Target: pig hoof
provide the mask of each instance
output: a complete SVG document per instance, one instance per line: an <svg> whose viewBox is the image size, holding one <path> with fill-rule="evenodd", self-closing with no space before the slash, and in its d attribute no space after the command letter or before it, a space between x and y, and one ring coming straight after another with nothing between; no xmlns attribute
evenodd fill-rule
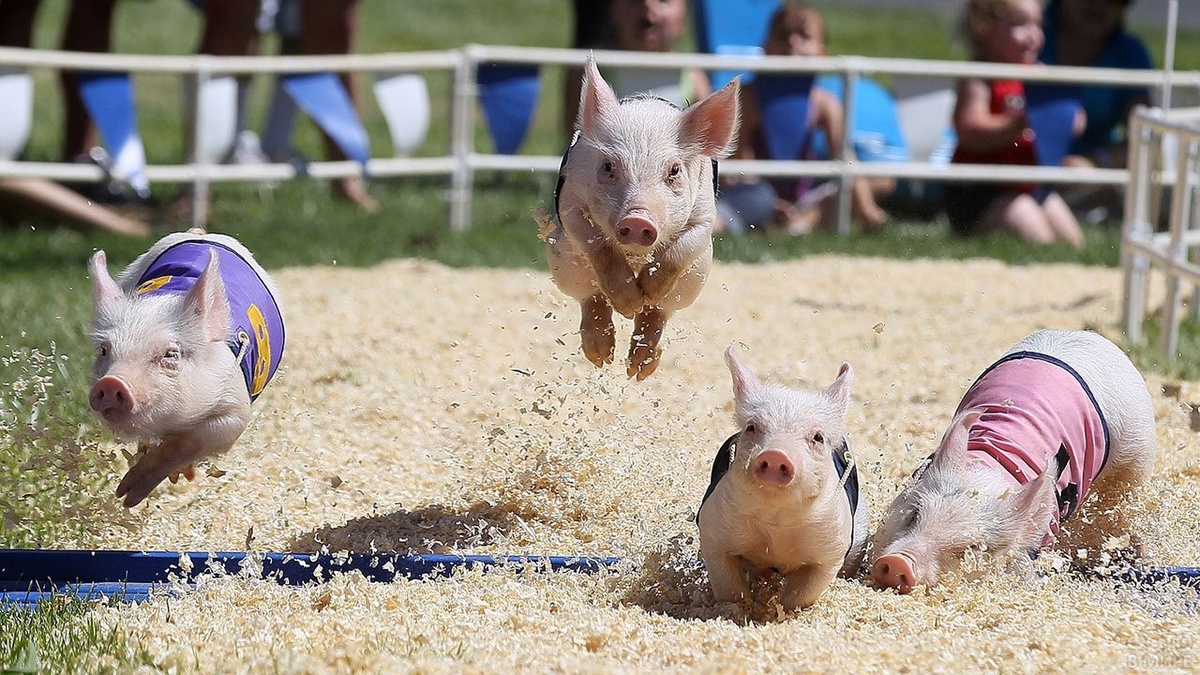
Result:
<svg viewBox="0 0 1200 675"><path fill-rule="evenodd" d="M615 347L614 327L610 324L606 330L586 332L582 338L582 345L583 351L588 360L598 368L602 368L607 364L613 363Z"/></svg>
<svg viewBox="0 0 1200 675"><path fill-rule="evenodd" d="M599 368L613 362L615 347L615 328L612 321L612 309L602 295L595 295L581 305L582 311L580 330L582 349L589 361Z"/></svg>
<svg viewBox="0 0 1200 675"><path fill-rule="evenodd" d="M635 342L631 347L627 371L627 377L636 377L639 382L644 380L652 374L657 369L661 353L659 349Z"/></svg>

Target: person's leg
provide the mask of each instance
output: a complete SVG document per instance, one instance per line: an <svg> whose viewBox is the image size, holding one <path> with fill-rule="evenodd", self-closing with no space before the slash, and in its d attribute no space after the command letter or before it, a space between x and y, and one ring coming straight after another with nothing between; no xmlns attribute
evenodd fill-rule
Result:
<svg viewBox="0 0 1200 675"><path fill-rule="evenodd" d="M1031 195L1022 193L1006 193L989 204L980 217L980 229L984 232L1003 230L1012 232L1022 239L1037 244L1048 244L1054 242L1056 237L1048 222L1045 212Z"/></svg>
<svg viewBox="0 0 1200 675"><path fill-rule="evenodd" d="M251 55L257 52L257 30L255 24L258 12L258 3L245 0L206 0L204 7L204 27L197 53L224 56L238 56Z"/></svg>
<svg viewBox="0 0 1200 675"><path fill-rule="evenodd" d="M62 40L62 49L68 51L93 52L108 52L111 48L111 29L116 0L72 0ZM65 162L86 155L95 142L95 129L80 94L76 72L68 70L60 70L60 79L65 105L64 132L62 155Z"/></svg>
<svg viewBox="0 0 1200 675"><path fill-rule="evenodd" d="M33 26L41 0L0 0L0 46L19 47L32 47Z"/></svg>
<svg viewBox="0 0 1200 675"><path fill-rule="evenodd" d="M302 53L311 55L332 54L349 54L353 49L355 40L357 0L303 0L301 7L301 25L300 48ZM334 195L352 202L369 211L377 211L378 205L367 192L362 180L356 176L333 181ZM357 109L359 98L355 79L351 73L342 73L340 77ZM335 159L346 159L345 155L330 136L323 134L328 157Z"/></svg>
<svg viewBox="0 0 1200 675"><path fill-rule="evenodd" d="M1043 202L1042 206L1049 226L1057 240L1065 241L1077 248L1083 247L1085 238L1078 221L1069 206L1058 192L1051 192Z"/></svg>

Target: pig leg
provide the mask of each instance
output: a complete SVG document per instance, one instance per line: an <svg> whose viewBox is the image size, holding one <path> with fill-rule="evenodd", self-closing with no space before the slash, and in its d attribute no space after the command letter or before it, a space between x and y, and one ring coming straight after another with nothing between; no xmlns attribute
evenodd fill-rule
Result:
<svg viewBox="0 0 1200 675"><path fill-rule="evenodd" d="M612 362L615 348L615 330L612 320L612 309L603 294L597 293L581 301L581 318L580 331L583 353L598 368Z"/></svg>
<svg viewBox="0 0 1200 675"><path fill-rule="evenodd" d="M780 601L785 610L806 609L814 604L824 590L834 579L838 571L836 566L825 567L812 565L785 574L785 582Z"/></svg>
<svg viewBox="0 0 1200 675"><path fill-rule="evenodd" d="M165 437L157 446L140 445L138 459L129 469L118 485L116 495L124 498L123 505L129 509L141 502L165 479L171 478L175 483L181 474L190 480L195 476L194 464L204 458L217 455L229 450L245 428L247 421L234 415L220 415L209 420L188 433Z"/></svg>
<svg viewBox="0 0 1200 675"><path fill-rule="evenodd" d="M666 311L658 307L645 307L635 317L627 370L627 377L637 377L638 382L644 380L655 371L659 363L661 352L659 345L668 315Z"/></svg>
<svg viewBox="0 0 1200 675"><path fill-rule="evenodd" d="M196 442L188 443L186 437L173 437L164 439L157 446L139 445L139 458L130 468L119 483L116 492L117 497L123 497L123 505L127 508L132 508L145 499L156 486L169 477L174 477L177 481L179 473L184 472L200 457L202 448Z"/></svg>
<svg viewBox="0 0 1200 675"><path fill-rule="evenodd" d="M742 561L738 556L728 555L721 555L705 562L714 597L717 602L738 602L750 596L750 589L748 580L742 568Z"/></svg>
<svg viewBox="0 0 1200 675"><path fill-rule="evenodd" d="M712 259L712 242L710 229L692 227L654 261L643 269L637 280L648 305L658 305L673 311L692 305L706 282Z"/></svg>

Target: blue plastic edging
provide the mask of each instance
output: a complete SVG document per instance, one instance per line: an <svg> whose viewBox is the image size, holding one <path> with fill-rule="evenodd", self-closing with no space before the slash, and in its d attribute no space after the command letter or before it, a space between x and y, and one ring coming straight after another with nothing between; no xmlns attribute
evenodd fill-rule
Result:
<svg viewBox="0 0 1200 675"><path fill-rule="evenodd" d="M369 581L386 583L401 579L424 579L450 576L457 569L465 568L507 566L553 571L594 573L620 563L619 557L441 555L407 555L392 553L363 554L359 553L310 554L302 553L192 552L159 551L0 549L0 602L30 605L56 594L67 594L86 599L101 596L134 602L145 601L153 591L178 588L177 584L191 584L202 574L237 575L247 566L257 570L260 578L273 580L283 585L321 584L339 573L358 572Z"/></svg>

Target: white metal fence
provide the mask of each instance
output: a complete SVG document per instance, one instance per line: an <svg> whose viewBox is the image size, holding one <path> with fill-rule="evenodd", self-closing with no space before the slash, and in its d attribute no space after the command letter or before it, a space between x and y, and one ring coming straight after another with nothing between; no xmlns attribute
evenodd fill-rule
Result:
<svg viewBox="0 0 1200 675"><path fill-rule="evenodd" d="M1192 312L1197 312L1196 293L1200 286L1200 270L1196 250L1200 243L1200 107L1165 111L1161 109L1138 109L1130 118L1129 180L1123 228L1121 262L1124 278L1124 298L1123 319L1127 339L1132 343L1141 342L1147 311L1148 280L1152 271L1158 269L1164 277L1166 290L1162 311L1160 349L1169 362L1176 358L1185 282L1193 288ZM1165 215L1166 227L1161 227Z"/></svg>
<svg viewBox="0 0 1200 675"><path fill-rule="evenodd" d="M446 175L450 178L449 225L458 230L470 225L474 174L482 170L555 172L559 167L560 156L486 154L476 151L477 99L476 72L480 63L520 63L547 66L581 66L588 52L570 49L469 45L454 50L310 57L237 57L125 55L0 48L0 69L39 68L174 74L193 77L196 105L191 117L196 139L202 138L207 126L199 94L206 82L219 75L337 71L376 74L401 71L446 71L452 78L449 146L442 155L416 157L371 157L366 168L370 176ZM628 68L688 68L774 72L838 73L846 79L845 119L854 119L857 81L862 75L891 75L894 79L919 78L1008 77L1023 81L1147 86L1159 91L1167 82L1164 71L1022 66L968 62L873 58L846 56L819 58L722 56L702 54L649 54L599 50L594 54L601 65ZM949 181L1037 182L1124 185L1130 180L1128 170L978 165L948 167L919 161L900 163L837 161L724 161L721 170L769 176L810 176L835 178L845 182L859 175ZM151 183L190 183L202 193L212 181L279 181L305 175L322 179L355 175L361 170L355 161L311 162L302 169L289 164L221 165L200 159L146 167ZM56 180L99 181L105 178L102 168L89 165L0 160L0 177L42 177ZM1200 71L1172 72L1169 76L1176 100L1200 97ZM841 190L838 232L849 231L849 190ZM7 115L0 115L0 134L3 130ZM846 151L851 141L848 133L843 140Z"/></svg>

